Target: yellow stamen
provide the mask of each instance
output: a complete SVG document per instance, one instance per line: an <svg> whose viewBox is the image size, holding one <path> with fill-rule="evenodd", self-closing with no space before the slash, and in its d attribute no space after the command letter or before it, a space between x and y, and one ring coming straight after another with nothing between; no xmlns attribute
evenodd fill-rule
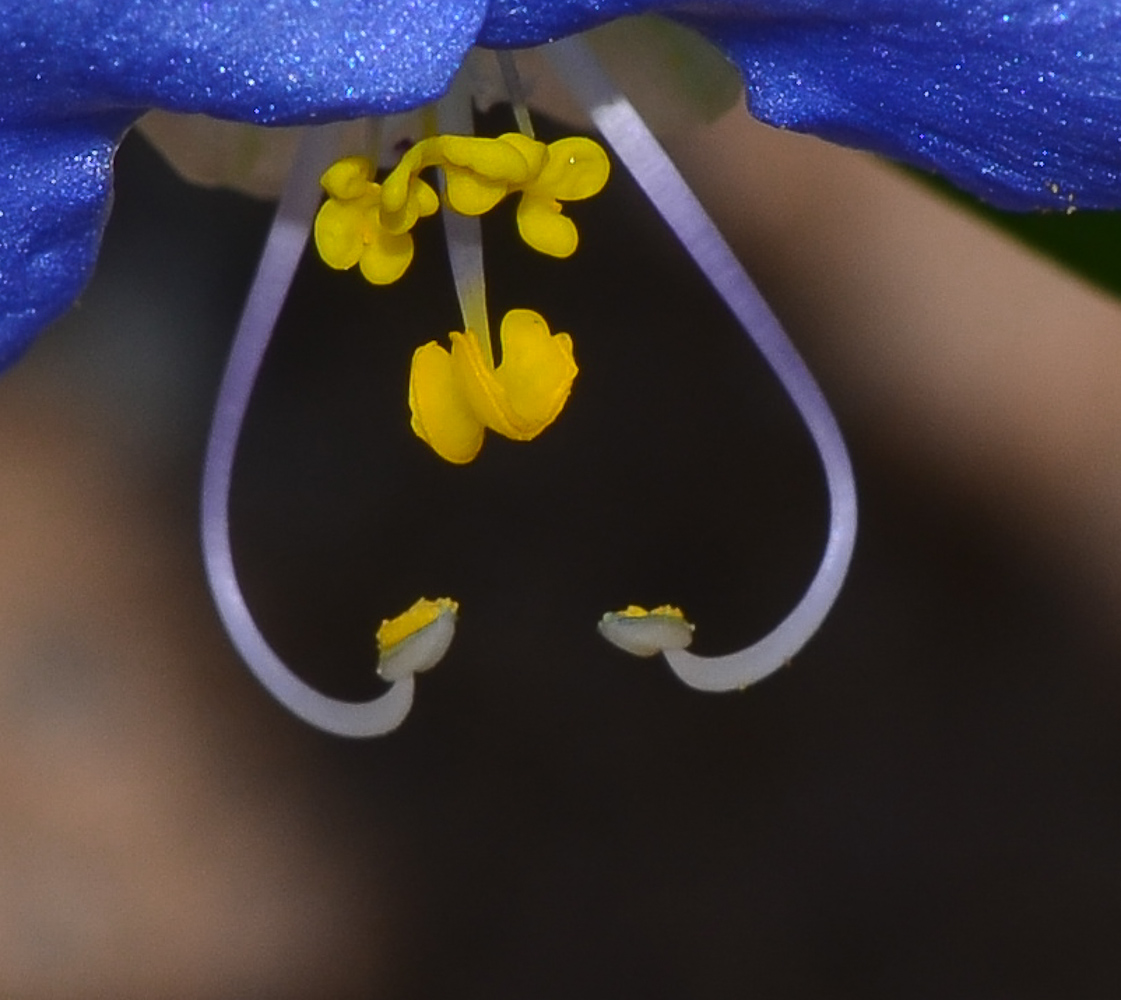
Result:
<svg viewBox="0 0 1121 1000"><path fill-rule="evenodd" d="M341 159L324 173L320 182L329 197L316 218L315 237L321 256L332 268L347 269L358 263L367 279L376 284L392 283L405 273L414 255L410 232L420 218L434 214L440 204L434 189L418 175L425 169L438 166L445 171L447 202L454 210L468 216L484 215L510 193L521 193L516 222L526 244L551 256L566 257L574 252L579 241L575 224L562 213L562 202L585 199L601 191L609 175L609 162L601 146L589 139L574 136L547 145L520 133L509 133L497 138L443 135L423 139L406 152L381 185L374 181L374 168L367 158L354 156Z"/></svg>
<svg viewBox="0 0 1121 1000"><path fill-rule="evenodd" d="M321 184L329 196L316 217L314 231L317 247L324 262L335 269L347 269L357 264L367 280L374 284L389 284L401 277L411 263L414 252L413 238L408 231L420 215L432 215L438 208L438 197L424 181L416 180L398 217L387 219L383 206L383 188L370 179L373 173L371 162L362 157L348 157L332 166L321 178Z"/></svg>
<svg viewBox="0 0 1121 1000"><path fill-rule="evenodd" d="M631 605L621 611L605 614L597 626L602 636L614 645L637 656L649 657L666 650L679 650L688 647L691 643L694 626L687 621L681 609L670 605L659 606L649 611L637 605Z"/></svg>
<svg viewBox="0 0 1121 1000"><path fill-rule="evenodd" d="M532 440L556 419L565 405L578 369L574 361L572 339L565 333L551 335L544 319L532 310L518 309L506 313L501 326L502 361L496 368L486 359L475 331L451 333L451 353L433 341L414 352L409 397L413 431L444 459L459 464L472 461L481 446L484 427L515 440Z"/></svg>
<svg viewBox="0 0 1121 1000"><path fill-rule="evenodd" d="M597 194L607 182L610 168L606 154L598 144L587 138L573 137L556 141L548 146L542 168L533 181L523 187L516 218L520 234L525 242L538 251L560 258L570 256L578 246L578 236L575 224L562 213L562 201L582 200Z"/></svg>
<svg viewBox="0 0 1121 1000"><path fill-rule="evenodd" d="M448 598L429 599L421 598L402 614L391 619L383 620L376 634L379 656L378 673L386 680L394 681L431 668L444 656L453 636L458 608L458 603Z"/></svg>

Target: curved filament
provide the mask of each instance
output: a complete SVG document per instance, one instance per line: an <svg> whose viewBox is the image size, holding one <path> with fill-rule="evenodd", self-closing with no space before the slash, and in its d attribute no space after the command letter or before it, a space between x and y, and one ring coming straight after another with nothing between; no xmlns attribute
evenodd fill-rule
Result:
<svg viewBox="0 0 1121 1000"><path fill-rule="evenodd" d="M786 664L817 631L836 600L849 567L855 543L857 504L851 463L839 427L817 383L766 302L689 187L629 101L616 88L583 41L573 38L550 45L547 50L564 84L588 112L594 123L716 290L775 373L803 419L822 460L830 502L830 523L826 547L818 570L800 602L768 635L745 649L724 656L701 657L680 649L664 652L671 669L689 686L706 691L724 691L751 685Z"/></svg>
<svg viewBox="0 0 1121 1000"><path fill-rule="evenodd" d="M397 681L381 696L365 703L346 702L325 696L299 679L270 647L256 625L238 583L230 545L229 526L229 499L233 464L246 411L265 351L308 237L320 196L318 178L335 158L336 135L330 127L306 133L282 196L243 312L219 392L205 460L202 491L202 539L207 576L217 609L232 641L253 674L273 697L298 717L324 731L341 736L366 737L386 733L400 725L411 707L415 682L411 676Z"/></svg>

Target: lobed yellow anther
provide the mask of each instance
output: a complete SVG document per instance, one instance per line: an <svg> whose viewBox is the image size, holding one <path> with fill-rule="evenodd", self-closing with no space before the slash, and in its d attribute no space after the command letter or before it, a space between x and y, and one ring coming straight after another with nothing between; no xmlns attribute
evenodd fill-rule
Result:
<svg viewBox="0 0 1121 1000"><path fill-rule="evenodd" d="M495 367L488 362L475 331L451 333L451 352L433 341L415 351L410 376L409 402L414 432L446 460L459 464L471 461L480 451L486 427L513 440L531 440L557 419L567 400L578 369L574 361L572 340L566 333L551 334L544 318L529 309L508 311L501 325L502 362Z"/></svg>
<svg viewBox="0 0 1121 1000"><path fill-rule="evenodd" d="M347 201L358 198L366 193L373 174L372 164L369 159L359 156L351 156L338 161L323 174L320 181L321 185L331 198Z"/></svg>
<svg viewBox="0 0 1121 1000"><path fill-rule="evenodd" d="M365 278L373 284L389 284L399 279L411 263L414 253L413 239L409 232L419 217L435 213L439 206L438 196L428 183L413 177L406 186L405 198L398 213L385 212L383 187L370 179L374 174L373 165L365 157L348 157L338 161L321 176L321 185L329 196L317 215L314 228L315 241L321 257L330 267L347 270L357 264Z"/></svg>
<svg viewBox="0 0 1121 1000"><path fill-rule="evenodd" d="M575 225L562 212L562 202L590 198L605 185L610 167L603 149L594 141L576 136L547 145L516 132L494 138L448 135L425 138L408 150L382 184L375 183L373 165L364 157L347 157L335 163L320 179L329 197L316 219L315 238L322 258L332 267L343 269L359 264L363 274L376 285L396 281L412 262L413 244L410 232L419 218L435 214L440 202L433 188L418 176L422 170L438 165L445 171L447 203L455 210L470 217L486 213L510 193L521 192L516 221L524 242L551 256L566 257L575 251L579 240Z"/></svg>
<svg viewBox="0 0 1121 1000"><path fill-rule="evenodd" d="M597 194L607 182L610 169L608 158L602 148L591 139L573 137L556 141L547 147L542 166L532 181L524 186L516 215L519 232L526 243L541 252L560 258L570 256L578 245L578 234L574 223L562 214L562 201L582 200Z"/></svg>

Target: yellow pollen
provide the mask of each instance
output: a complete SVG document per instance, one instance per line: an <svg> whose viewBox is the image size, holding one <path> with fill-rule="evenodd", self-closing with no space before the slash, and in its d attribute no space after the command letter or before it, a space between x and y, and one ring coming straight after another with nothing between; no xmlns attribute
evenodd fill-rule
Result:
<svg viewBox="0 0 1121 1000"><path fill-rule="evenodd" d="M614 614L622 618L642 618L656 616L677 619L685 622L685 616L680 608L670 605L664 605L658 606L649 611L640 606L630 605L623 610Z"/></svg>
<svg viewBox="0 0 1121 1000"><path fill-rule="evenodd" d="M391 619L383 620L376 633L376 639L379 651L383 655L430 625L446 612L458 613L458 603L448 598L439 598L435 600L421 598L403 613Z"/></svg>
<svg viewBox="0 0 1121 1000"><path fill-rule="evenodd" d="M647 657L669 650L678 650L686 648L691 644L694 627L686 619L681 609L670 605L659 606L650 611L636 605L631 605L621 611L607 613L601 619L598 626L599 633L614 645L636 656Z"/></svg>

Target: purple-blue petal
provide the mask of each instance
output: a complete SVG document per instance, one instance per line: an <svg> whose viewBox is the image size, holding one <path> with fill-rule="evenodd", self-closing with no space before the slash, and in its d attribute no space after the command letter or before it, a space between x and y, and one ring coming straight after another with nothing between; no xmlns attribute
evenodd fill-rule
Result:
<svg viewBox="0 0 1121 1000"><path fill-rule="evenodd" d="M17 360L37 332L65 310L86 283L93 266L110 205L112 186L112 158L132 115L115 113L39 129L31 125L0 129L0 359L0 370Z"/></svg>
<svg viewBox="0 0 1121 1000"><path fill-rule="evenodd" d="M1116 0L711 0L698 3L642 0L494 0L479 38L482 44L505 46L547 40L629 13L655 10L692 25L723 49L744 73L751 113L768 123L881 153L939 173L999 207L1014 209L1121 208L1121 4Z"/></svg>
<svg viewBox="0 0 1121 1000"><path fill-rule="evenodd" d="M745 74L751 111L767 122L880 152L939 172L997 205L1013 208L1121 207L1121 3L1114 0L446 0L0 0L0 368L18 355L36 330L66 308L88 278L110 201L112 155L126 126L145 108L156 107L266 124L302 123L405 110L440 96L472 44L514 48L554 39L628 14L657 11L690 24L719 45Z"/></svg>
<svg viewBox="0 0 1121 1000"><path fill-rule="evenodd" d="M486 12L486 0L38 0L0 0L0 121L35 120L125 108L160 108L265 124L302 123L400 111L425 103L441 95L476 38Z"/></svg>
<svg viewBox="0 0 1121 1000"><path fill-rule="evenodd" d="M755 21L712 17L697 23L745 72L751 112L764 121L886 155L941 174L994 205L1013 210L1121 207L1121 3L1102 0L1060 3L1019 0L988 2L880 0L845 4L802 4L805 14L781 16L785 4L771 3L774 16Z"/></svg>
<svg viewBox="0 0 1121 1000"><path fill-rule="evenodd" d="M110 202L112 157L125 129L140 112L151 107L267 124L325 121L405 110L441 96L474 41L487 9L483 0L85 0L0 0L0 370L16 358L39 329L67 308L89 278Z"/></svg>

